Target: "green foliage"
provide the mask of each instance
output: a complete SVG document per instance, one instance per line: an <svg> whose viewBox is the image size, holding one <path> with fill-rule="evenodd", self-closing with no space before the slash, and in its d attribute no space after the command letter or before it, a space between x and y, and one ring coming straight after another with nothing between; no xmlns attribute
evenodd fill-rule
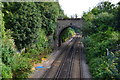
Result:
<svg viewBox="0 0 120 80"><path fill-rule="evenodd" d="M45 56L49 53L53 50L52 49L50 45L50 41L48 35L52 35L54 32L56 26L56 22L58 17L65 17L62 10L61 9L59 3L46 3L22 2L16 3L18 2L6 2L1 4L5 5L4 6L1 13L1 10L0 13L0 20L1 18L0 25L0 34L2 39L0 43L0 48L2 52L2 65L0 65L1 66L3 67L3 72L2 70L3 76L1 77L8 78L27 78L28 75L31 71L31 64L35 61L41 62L40 58ZM3 16L2 12L4 13L4 17ZM19 54L17 51L17 50L19 51L20 50ZM5 21L3 23L3 18L4 20ZM41 56L42 53L44 56ZM5 22L5 25L4 27L4 23ZM24 48L25 50L22 49ZM5 70L6 68L6 72ZM20 53L21 52L23 53Z"/></svg>
<svg viewBox="0 0 120 80"><path fill-rule="evenodd" d="M31 59L23 57L21 54L15 54L12 58L10 64L10 65L12 69L13 74L13 78L26 78L31 71L30 71L32 66L31 63Z"/></svg>
<svg viewBox="0 0 120 80"><path fill-rule="evenodd" d="M114 20L114 15L107 12L103 12L101 13L96 16L95 17L93 21L94 25L98 27L102 26L103 25L112 26L114 24L112 23Z"/></svg>
<svg viewBox="0 0 120 80"><path fill-rule="evenodd" d="M11 71L11 68L5 65L3 62L3 61L7 61L7 60L5 60L6 57L8 59L8 57L6 55L8 55L8 54L5 54L3 53L3 49L6 52L7 52L6 49L9 47L10 51L11 51L11 48L10 45L11 45L11 42L10 42L7 40L8 38L6 37L6 32L5 32L4 22L3 22L3 15L0 9L0 38L1 40L0 40L0 72L1 72L0 80L1 78L12 78L12 71ZM1 2L0 2L0 7L3 7ZM7 48L5 48L6 45L3 44L9 44L9 45L7 46ZM3 54L5 55L4 57L5 57L4 60L3 60L3 56L2 56ZM7 42L6 43L2 41L6 40ZM7 38L7 39L6 38ZM10 44L9 43L10 43ZM8 50L9 51L9 50ZM10 52L11 53L11 52ZM1 54L2 53L2 54Z"/></svg>
<svg viewBox="0 0 120 80"><path fill-rule="evenodd" d="M90 65L90 69L93 74L91 75L95 78L106 78L110 75L109 74L106 70L107 65L103 59L101 58L95 58L91 60Z"/></svg>
<svg viewBox="0 0 120 80"><path fill-rule="evenodd" d="M0 66L2 66L2 78L12 78L12 73L11 68L7 66L3 63L0 63Z"/></svg>
<svg viewBox="0 0 120 80"><path fill-rule="evenodd" d="M6 28L4 28L3 15L1 9L0 12L0 40L1 38L0 43L0 53L3 53L2 52L2 40L3 42L2 38L5 36L5 32L4 29ZM0 1L0 6L2 9L2 3ZM1 58L1 54L0 55Z"/></svg>
<svg viewBox="0 0 120 80"><path fill-rule="evenodd" d="M30 46L32 47L27 49L27 53L22 53L23 55L24 56L28 58L30 58L34 61L36 62L40 62L41 61L40 56L40 55L44 55L50 53L51 52L51 48L49 47L51 47L48 42L47 36L45 35L45 31L41 29L40 28L38 35L39 33L39 36L37 42L34 44Z"/></svg>
<svg viewBox="0 0 120 80"><path fill-rule="evenodd" d="M93 72L92 76L93 74L93 78L100 78L104 79L115 78L119 78L119 74L117 68L116 69L116 64L114 60L115 59L111 59L115 56L111 55L112 58L108 58L108 61L105 57L99 58L95 58L90 61L90 63L91 69L90 67L92 74Z"/></svg>
<svg viewBox="0 0 120 80"><path fill-rule="evenodd" d="M106 48L110 50L115 49L117 48L116 44L119 44L120 38L119 39L120 33L115 31L111 31L109 28L108 30L104 32L98 31L100 32L91 35L87 37L86 37L84 42L86 47L87 57L87 62L89 63L91 70L91 72L94 78L108 78L106 79L113 78L119 78L120 74L118 70L119 70L117 63L118 65L119 63L119 55L113 53L109 53L111 54L107 57L106 57L107 55ZM107 58L109 59L106 59Z"/></svg>
<svg viewBox="0 0 120 80"><path fill-rule="evenodd" d="M108 1L102 1L104 2L100 2L97 7L99 8L97 9L101 12L99 13L104 12L112 13L114 8L115 8L115 5Z"/></svg>
<svg viewBox="0 0 120 80"><path fill-rule="evenodd" d="M62 42L64 42L68 40L70 38L75 34L74 30L72 28L68 28L64 30L60 35Z"/></svg>
<svg viewBox="0 0 120 80"><path fill-rule="evenodd" d="M3 17L5 18L5 22L6 22L5 26L7 29L11 29L14 33L11 35L14 37L15 43L18 49L23 49L21 48L27 47L34 43L37 38L38 34L37 33L38 31L41 26L40 23L41 25L41 21L40 16L42 16L38 13L40 13L37 9L35 4L33 3L12 3L13 4L9 3L4 3L5 8L2 10L6 11L5 14L7 16ZM9 6L13 7L11 8L15 7L16 8L15 4L16 5L17 4L18 8L17 10L15 9L13 13L10 9L9 11Z"/></svg>
<svg viewBox="0 0 120 80"><path fill-rule="evenodd" d="M116 46L116 44L120 43L118 42L119 40L118 36L119 38L119 33L114 31L110 31L108 30L105 32L99 32L95 34L89 36L85 38L84 43L87 43L84 45L88 48L86 48L89 54L87 55L91 54L95 56L99 56L104 55L105 57L105 54L101 54L101 52L105 52L106 50L106 48L111 49L115 48ZM89 58L91 58L90 56ZM98 54L100 55L97 55Z"/></svg>
<svg viewBox="0 0 120 80"><path fill-rule="evenodd" d="M96 15L100 13L100 11L98 7L94 7L91 11L94 15Z"/></svg>
<svg viewBox="0 0 120 80"><path fill-rule="evenodd" d="M28 74L30 71L31 67L31 63L29 59L24 57L19 54L16 54L16 48L13 37L11 37L11 33L12 34L15 32L13 31L8 30L10 29L5 29L3 20L2 22L2 26L1 27L0 25L1 33L2 38L1 39L2 41L0 45L1 49L0 47L1 50L0 50L2 53L2 58L1 56L2 60L2 61L0 65L1 67L2 65L2 78L26 78Z"/></svg>
<svg viewBox="0 0 120 80"><path fill-rule="evenodd" d="M118 64L117 66L118 62L120 61L116 59L119 59L119 57L118 57L113 53L109 53L111 54L107 57L106 57L107 55L106 48L110 50L110 49L114 49L116 46L116 45L118 42L119 41L118 36L119 34L117 32L113 31L112 32L108 30L109 31L104 32L100 32L87 37L86 37L84 42L86 47L87 57L87 62L88 62L90 66L90 70L94 78L103 78L107 79L112 78L118 78L119 75L120 77L120 74L118 72ZM113 33L115 37L116 35L117 37L115 38L113 38ZM117 61L118 61L117 63L116 61Z"/></svg>
<svg viewBox="0 0 120 80"><path fill-rule="evenodd" d="M2 62L7 65L8 65L11 60L11 56L13 56L16 51L14 43L14 41L11 36L10 33L11 35L10 31L7 31L5 35L2 40L4 40L2 42L3 44L1 49L2 51Z"/></svg>
<svg viewBox="0 0 120 80"><path fill-rule="evenodd" d="M119 45L120 41L120 33L118 28L119 27L115 25L119 25L119 23L116 23L120 20L117 18L116 17L120 14L116 13L120 10L118 8L117 6L115 7L114 5L107 1L97 4L99 5L97 6L87 13L84 13L83 17L86 22L84 28L83 26L82 30L81 30L84 36L84 42L87 55L87 63L88 63L90 67L90 71L92 74L93 78L100 78L104 79L117 78L119 79L120 73L120 68L119 50L120 48L116 45ZM115 14L119 14L117 15Z"/></svg>
<svg viewBox="0 0 120 80"><path fill-rule="evenodd" d="M42 22L42 27L45 31L46 35L50 35L53 34L56 26L57 18L60 17L64 17L63 11L61 9L59 3L55 2L54 3L48 2L46 3L36 3L36 4L38 8L41 12Z"/></svg>
<svg viewBox="0 0 120 80"><path fill-rule="evenodd" d="M120 4L119 4L116 10L116 28L115 26L116 30L119 30L120 32Z"/></svg>
<svg viewBox="0 0 120 80"><path fill-rule="evenodd" d="M117 67L118 69L119 75L120 73L120 50L118 51L116 51L115 54L118 59L117 58L116 63L118 63Z"/></svg>
<svg viewBox="0 0 120 80"><path fill-rule="evenodd" d="M72 30L76 33L81 33L81 29L73 26L69 28L74 29Z"/></svg>
<svg viewBox="0 0 120 80"><path fill-rule="evenodd" d="M40 26L45 31L45 35L52 35L54 32L56 26L57 18L60 17L65 17L62 10L61 9L59 3L56 2L52 3L42 3L38 2L34 3L33 2L17 3L12 2L14 3L5 2L7 3L4 3L4 6L3 11L5 15L4 19L5 21L5 26L7 29L11 29L13 32L12 36L13 36L16 45L19 50L25 48L31 47L31 45L32 45L38 41L39 33Z"/></svg>
<svg viewBox="0 0 120 80"><path fill-rule="evenodd" d="M88 13L84 13L83 16L84 20L87 21L92 21L95 17L95 15L93 13L89 12Z"/></svg>
<svg viewBox="0 0 120 80"><path fill-rule="evenodd" d="M39 52L43 50L42 48L45 48L49 46L47 46L48 42L47 44L48 41L47 36L46 36L44 31L42 29L39 31L39 35L38 42L36 45L37 49Z"/></svg>
<svg viewBox="0 0 120 80"><path fill-rule="evenodd" d="M92 34L96 32L97 31L95 25L94 27L94 23L93 25L92 22L86 22L82 28L81 29L83 36L91 35Z"/></svg>

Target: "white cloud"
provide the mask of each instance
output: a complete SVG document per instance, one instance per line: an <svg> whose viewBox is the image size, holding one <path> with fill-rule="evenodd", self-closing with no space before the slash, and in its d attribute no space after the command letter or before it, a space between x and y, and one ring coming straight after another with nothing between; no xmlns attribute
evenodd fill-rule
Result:
<svg viewBox="0 0 120 80"><path fill-rule="evenodd" d="M107 0L59 0L59 2L61 6L64 11L64 13L70 17L76 14L80 17L80 15L81 17L84 10L85 12L89 10L91 7L91 9L95 6L101 1L109 1ZM111 2L115 4L119 2L119 0L108 0Z"/></svg>

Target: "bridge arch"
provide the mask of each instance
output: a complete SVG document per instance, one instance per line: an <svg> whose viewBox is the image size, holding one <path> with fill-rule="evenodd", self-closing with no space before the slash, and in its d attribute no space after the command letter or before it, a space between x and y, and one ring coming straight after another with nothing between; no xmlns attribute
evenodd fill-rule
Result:
<svg viewBox="0 0 120 80"><path fill-rule="evenodd" d="M62 36L61 37L62 34L66 29L74 27L75 28L79 29L81 28L74 25L70 25L68 26L67 26L60 30L62 31L59 31L58 36L58 46L61 46L62 42L61 38Z"/></svg>
<svg viewBox="0 0 120 80"><path fill-rule="evenodd" d="M77 28L81 28L83 25L83 19L81 18L71 18L69 19L58 19L57 22L57 26L55 32L55 38L54 47L57 48L55 47L60 47L61 42L60 41L60 35L63 31L69 27L73 26Z"/></svg>

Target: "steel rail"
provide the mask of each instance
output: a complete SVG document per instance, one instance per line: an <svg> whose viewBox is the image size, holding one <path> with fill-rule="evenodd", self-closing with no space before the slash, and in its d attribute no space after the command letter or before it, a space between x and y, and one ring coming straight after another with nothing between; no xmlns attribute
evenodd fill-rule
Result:
<svg viewBox="0 0 120 80"><path fill-rule="evenodd" d="M74 42L73 43L73 44L69 49L66 54L64 59L62 61L59 67L55 76L55 78L58 78L56 79L61 78L62 75L64 74L65 78L69 78L67 77L69 76L71 71L71 67L73 56L74 55L72 49L74 48L77 38L76 38ZM66 70L67 74L62 73L63 72L64 72L65 65L67 65L68 67L67 72ZM69 62L69 67L67 64L67 61L69 57L71 58ZM70 52L70 53L69 54L69 52Z"/></svg>
<svg viewBox="0 0 120 80"><path fill-rule="evenodd" d="M51 66L57 61L64 56L66 51L68 50L70 45L71 45L72 41L74 41L74 39L72 40L65 46L61 48L62 50L58 56L56 58L51 65ZM52 68L52 66L50 69L46 70L46 71L42 77L43 78L47 78Z"/></svg>
<svg viewBox="0 0 120 80"><path fill-rule="evenodd" d="M77 43L79 40L79 38L76 38L76 42L74 46L73 53L72 51L71 59L69 60L71 60L69 64L71 65L69 66L68 67L68 74L67 72L68 76L65 77L67 78L72 78L71 74L72 75L71 73L73 68L73 65L76 54L77 50L76 52L77 48Z"/></svg>

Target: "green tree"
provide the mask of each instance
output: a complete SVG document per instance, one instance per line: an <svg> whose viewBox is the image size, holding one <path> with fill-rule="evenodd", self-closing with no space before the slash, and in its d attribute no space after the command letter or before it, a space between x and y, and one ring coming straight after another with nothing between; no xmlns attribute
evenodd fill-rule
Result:
<svg viewBox="0 0 120 80"><path fill-rule="evenodd" d="M117 26L116 24L116 29L120 31L120 3L119 1L116 13L116 22Z"/></svg>
<svg viewBox="0 0 120 80"><path fill-rule="evenodd" d="M56 27L57 18L59 17L63 17L64 16L63 12L60 7L59 3L55 2L51 3L52 2L48 2L46 3L36 3L36 4L38 8L41 12L42 22L42 28L44 29L47 36L53 34Z"/></svg>
<svg viewBox="0 0 120 80"><path fill-rule="evenodd" d="M117 6L113 6L115 5L110 2L106 1L105 2L101 2L94 8L90 11L86 13L84 13L83 17L86 23L85 24L81 31L83 32L84 38L83 43L84 41L86 51L87 61L90 67L90 70L92 74L93 79L94 78L102 78L106 79L113 78L118 78L118 80L120 75L119 70L120 63L119 60L119 46L116 46L120 44L119 40L120 32L118 31L119 29L119 19L120 21L119 15L120 11L119 9L119 5ZM116 28L116 29L114 28L115 26Z"/></svg>
<svg viewBox="0 0 120 80"><path fill-rule="evenodd" d="M5 26L7 29L11 29L13 32L12 36L14 37L15 43L18 49L21 49L25 47L25 48L29 46L34 43L36 42L34 41L36 41L38 37L38 33L39 29L41 26L41 21L40 16L41 18L40 12L37 8L35 4L32 2L27 2L23 3L4 3L5 9L4 7L3 12L5 12L5 23L6 21ZM18 6L16 10L16 5ZM11 10L15 9L14 10L14 11ZM9 8L10 6L10 10Z"/></svg>
<svg viewBox="0 0 120 80"><path fill-rule="evenodd" d="M14 44L12 39L9 38L11 37L7 35L7 32L5 32L4 21L3 20L3 16L4 16L1 10L0 11L0 68L1 74L0 79L3 78L12 78L12 71L10 67L8 65L9 62L11 58L9 57L11 57L10 54L11 56L14 52L13 46ZM0 8L3 8L3 5L0 1Z"/></svg>
<svg viewBox="0 0 120 80"><path fill-rule="evenodd" d="M97 15L95 17L92 23L96 26L98 27L102 26L106 26L104 27L105 29L107 25L109 28L109 26L113 26L114 24L114 15L110 13L106 12L102 12Z"/></svg>
<svg viewBox="0 0 120 80"><path fill-rule="evenodd" d="M115 8L115 5L108 1L102 1L104 2L100 2L97 6L99 11L101 12L105 12L112 13L114 8Z"/></svg>

